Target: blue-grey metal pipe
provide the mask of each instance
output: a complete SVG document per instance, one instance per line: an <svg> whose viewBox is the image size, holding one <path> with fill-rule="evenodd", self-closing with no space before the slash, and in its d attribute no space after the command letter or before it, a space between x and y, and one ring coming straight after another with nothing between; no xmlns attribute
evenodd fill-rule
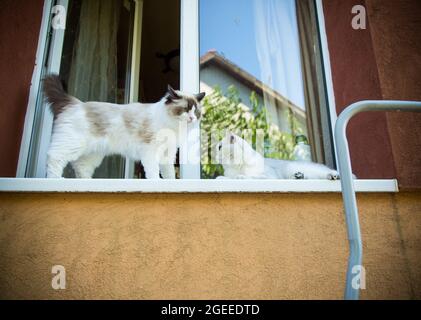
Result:
<svg viewBox="0 0 421 320"><path fill-rule="evenodd" d="M396 111L421 112L421 102L399 101L362 101L353 104L344 110L340 115L337 120L335 128L335 137L337 152L337 156L339 167L339 171L341 179L342 191L346 220L349 245L349 256L346 282L345 299L350 300L357 300L359 297L359 288L353 288L352 284L353 276L353 268L356 266L362 266L362 243L358 211L354 186L348 143L346 135L346 130L349 120L355 115L361 112L368 111Z"/></svg>

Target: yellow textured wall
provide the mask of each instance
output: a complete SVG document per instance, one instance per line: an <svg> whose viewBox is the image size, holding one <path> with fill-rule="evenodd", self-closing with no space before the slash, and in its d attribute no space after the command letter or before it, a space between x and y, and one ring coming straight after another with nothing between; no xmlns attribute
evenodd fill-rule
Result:
<svg viewBox="0 0 421 320"><path fill-rule="evenodd" d="M2 193L0 197L0 298L37 298L72 299L76 298L185 299L342 299L347 257L347 242L340 194L307 194L239 195L195 194L175 195L107 194L12 194ZM402 194L365 194L358 197L361 214L367 275L367 290L362 293L362 298L397 298L402 299L421 298L421 193ZM67 290L56 291L51 288L52 265L64 265L67 273Z"/></svg>

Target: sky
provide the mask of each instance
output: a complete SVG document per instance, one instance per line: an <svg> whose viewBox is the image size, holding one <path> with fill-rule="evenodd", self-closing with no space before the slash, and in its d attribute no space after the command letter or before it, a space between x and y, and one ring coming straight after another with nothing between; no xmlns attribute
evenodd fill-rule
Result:
<svg viewBox="0 0 421 320"><path fill-rule="evenodd" d="M200 0L200 54L201 56L211 49L215 49L227 58L260 80L260 73L255 43L253 0Z"/></svg>
<svg viewBox="0 0 421 320"><path fill-rule="evenodd" d="M305 110L304 94L300 55L297 18L295 6L295 0L200 0L200 56L204 55L208 50L215 50L229 60L290 100Z"/></svg>

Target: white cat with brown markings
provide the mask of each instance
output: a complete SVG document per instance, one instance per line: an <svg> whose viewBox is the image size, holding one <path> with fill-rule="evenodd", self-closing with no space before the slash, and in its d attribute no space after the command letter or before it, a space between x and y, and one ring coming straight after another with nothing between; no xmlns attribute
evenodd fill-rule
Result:
<svg viewBox="0 0 421 320"><path fill-rule="evenodd" d="M83 102L67 94L64 89L58 75L49 75L44 80L44 93L54 115L54 124L50 147L48 152L47 173L47 178L61 178L66 164L71 163L77 178L91 178L95 170L101 163L105 156L115 154L123 155L135 161L141 161L144 167L147 179L159 179L161 174L164 179L175 179L174 163L178 146L176 141L167 144L164 153L162 149L162 142L159 138L160 133L171 131L174 137L178 137L179 129L182 122L192 123L200 120L202 113L201 101L206 93L192 95L177 91L169 86L167 94L157 103L149 104L135 103L123 105L103 102Z"/></svg>
<svg viewBox="0 0 421 320"><path fill-rule="evenodd" d="M322 179L335 180L339 179L339 175L337 171L330 168L324 165L316 163L303 161L290 161L265 158L253 149L249 143L235 134L228 134L217 146L221 155L221 159L224 170L224 176L218 177L218 179L297 179Z"/></svg>

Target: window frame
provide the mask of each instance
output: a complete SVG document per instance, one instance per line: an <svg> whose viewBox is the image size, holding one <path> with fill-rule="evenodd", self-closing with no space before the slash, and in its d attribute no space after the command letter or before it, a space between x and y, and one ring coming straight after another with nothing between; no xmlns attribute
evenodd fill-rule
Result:
<svg viewBox="0 0 421 320"><path fill-rule="evenodd" d="M35 67L31 84L30 94L24 128L18 164L17 177L25 177L29 172L33 173L35 177L40 178L46 176L46 169L47 153L52 132L53 121L53 117L52 113L47 111L44 104L39 105L39 91L41 83L41 79L44 69L46 74L60 72L63 48L66 30L58 29L52 31L51 23L52 17L52 8L56 5L62 5L68 11L69 0L45 0ZM141 34L142 29L141 18L143 7L143 0L134 0L135 4L135 13L133 31L132 53L130 79L129 102L137 101L138 97L139 72L140 66ZM127 158L125 158L123 174L126 179L133 175L135 163ZM37 113L38 111L42 130L37 137L33 138ZM37 148L35 152L31 154L31 143L37 143ZM30 164L31 159L35 161Z"/></svg>
<svg viewBox="0 0 421 320"><path fill-rule="evenodd" d="M77 193L341 193L341 187L340 181L318 180L223 180L216 179L210 180L185 179L179 180L114 179L56 179L34 178L5 178L0 180L0 192L21 192L60 193L64 192ZM399 191L396 179L388 180L356 180L354 184L356 192L373 193L382 193L389 192L394 193Z"/></svg>
<svg viewBox="0 0 421 320"><path fill-rule="evenodd" d="M180 90L187 92L199 92L200 84L200 75L199 66L200 62L199 51L199 0L181 0L180 29ZM181 133L181 139L179 156L180 158L180 175L181 179L201 179L201 168L200 163L193 163L189 153L196 152L199 156L200 149L200 145L196 139L200 139L200 123L189 125L185 134ZM190 149L195 141L198 146L196 150ZM193 137L194 141L189 141Z"/></svg>
<svg viewBox="0 0 421 320"><path fill-rule="evenodd" d="M41 127L42 129L37 139L38 147L35 157L36 157L36 162L31 164L28 162L30 161L29 156L30 149L28 150L28 154L26 166L25 166L28 171L29 166L34 170L37 177L46 175L46 170L47 154L52 133L53 125L53 114L46 108L41 107L39 111L41 114ZM49 40L48 37L48 33L45 42L45 50L43 53L43 59L47 58L48 59L41 62L41 75L43 67L42 64L46 61L46 73L60 73L61 60L65 34L65 30L59 29L53 31ZM62 5L67 13L69 0L57 0L55 4L51 0L51 9L56 5ZM51 31L51 14L48 22L47 20L48 27ZM37 97L37 100L33 102L34 110L37 106L37 101L40 97ZM31 135L33 135L35 131L31 130ZM32 137L29 137L30 143ZM41 86L39 82L37 86ZM32 121L35 122L35 117Z"/></svg>
<svg viewBox="0 0 421 320"><path fill-rule="evenodd" d="M37 98L41 79L42 64L47 53L47 39L49 31L53 0L45 0L37 52L30 90L27 113L23 133L16 178L0 179L0 191L45 192L145 192L149 193L214 192L251 192L255 193L274 192L341 192L339 181L309 180L299 181L291 180L200 180L201 171L200 164L189 163L187 145L193 141L187 141L188 134L184 135L185 141L180 145L181 175L181 180L161 180L157 181L149 180L121 179L94 179L88 180L68 179L25 178ZM180 31L180 89L189 92L198 92L200 84L199 69L199 0L181 0ZM331 126L333 132L337 117L329 52L325 26L322 0L315 0L322 58ZM398 192L397 180L392 178L387 180L355 180L355 187L358 192ZM188 128L189 134L194 130L199 131L199 124ZM58 0L58 3L67 3L68 0ZM126 164L126 178L130 175ZM334 139L332 139L335 152L336 148ZM141 4L144 0L134 0ZM195 139L201 139L198 133Z"/></svg>
<svg viewBox="0 0 421 320"><path fill-rule="evenodd" d="M47 40L50 29L50 19L53 2L52 0L45 0L44 2L43 13L35 61L34 71L32 76L28 102L21 142L16 177L19 178L24 178L26 174L27 164L30 151L30 146L32 138L32 133L34 125L36 106L42 74L42 65L44 61L44 56L47 49Z"/></svg>
<svg viewBox="0 0 421 320"><path fill-rule="evenodd" d="M338 116L336 109L336 103L333 84L332 69L331 70L330 54L328 44L325 21L323 7L323 0L315 0L316 6L316 10L320 42L322 58L322 63L323 65L326 91L328 110L330 118L331 130L332 136L335 131L335 126ZM336 144L335 139L332 138L333 147L335 156L334 159L337 168L338 166L338 161L336 155Z"/></svg>

